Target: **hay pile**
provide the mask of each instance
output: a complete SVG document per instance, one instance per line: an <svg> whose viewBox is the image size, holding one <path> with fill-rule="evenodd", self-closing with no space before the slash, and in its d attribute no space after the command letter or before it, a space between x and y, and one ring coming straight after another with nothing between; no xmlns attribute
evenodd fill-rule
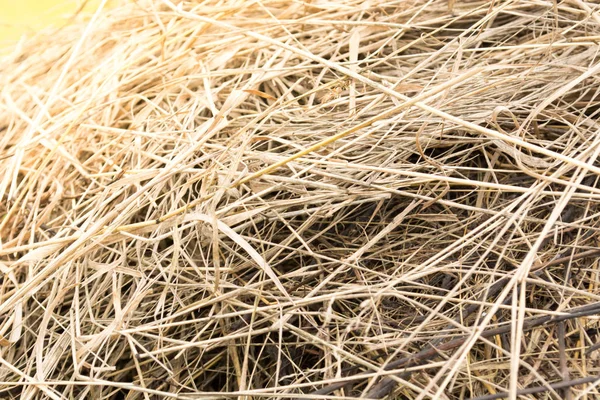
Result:
<svg viewBox="0 0 600 400"><path fill-rule="evenodd" d="M0 399L251 399L290 398L491 399L521 395L525 398L594 398L599 395L600 281L598 234L600 227L600 123L600 15L598 6L584 0L451 1L447 0L235 1L172 2L159 0L129 2L24 42L0 63Z"/></svg>

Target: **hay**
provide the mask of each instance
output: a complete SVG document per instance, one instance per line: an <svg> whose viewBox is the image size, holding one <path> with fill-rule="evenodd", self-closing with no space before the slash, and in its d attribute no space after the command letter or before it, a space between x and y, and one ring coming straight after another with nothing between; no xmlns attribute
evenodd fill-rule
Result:
<svg viewBox="0 0 600 400"><path fill-rule="evenodd" d="M141 399L394 398L398 399L529 398L592 398L598 396L600 299L597 234L600 224L599 46L600 16L597 5L583 0L456 1L208 1L200 2L134 1L96 12L88 22L78 15L70 26L24 41L0 62L0 271L0 398L29 399Z"/></svg>

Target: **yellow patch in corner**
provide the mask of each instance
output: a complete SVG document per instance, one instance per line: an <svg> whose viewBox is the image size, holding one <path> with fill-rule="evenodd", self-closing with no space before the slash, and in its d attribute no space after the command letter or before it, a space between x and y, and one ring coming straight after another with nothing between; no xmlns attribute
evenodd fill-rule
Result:
<svg viewBox="0 0 600 400"><path fill-rule="evenodd" d="M94 11L96 7L100 4L100 0L93 0L85 2L77 0L0 0L0 47L7 47L16 42L24 35L31 36L41 29L51 26L59 26L65 23L70 16L71 16L84 5L85 11Z"/></svg>

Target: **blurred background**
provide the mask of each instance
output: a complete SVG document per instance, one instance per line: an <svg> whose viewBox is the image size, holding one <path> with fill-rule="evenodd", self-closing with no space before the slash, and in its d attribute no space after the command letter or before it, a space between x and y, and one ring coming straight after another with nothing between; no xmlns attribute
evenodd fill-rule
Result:
<svg viewBox="0 0 600 400"><path fill-rule="evenodd" d="M0 47L5 48L15 44L23 35L31 36L37 31L46 27L53 26L58 27L65 23L69 17L73 15L77 10L82 9L92 12L101 0L91 0L87 1L79 0L0 0Z"/></svg>

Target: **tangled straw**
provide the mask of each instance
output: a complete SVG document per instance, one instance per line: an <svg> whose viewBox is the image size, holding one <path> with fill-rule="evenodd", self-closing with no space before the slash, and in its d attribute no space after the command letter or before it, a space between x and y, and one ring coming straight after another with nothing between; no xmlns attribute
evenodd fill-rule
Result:
<svg viewBox="0 0 600 400"><path fill-rule="evenodd" d="M586 1L364 1L203 1L143 0L100 9L91 17L76 15L69 26L22 41L0 64L0 398L29 399L187 399L516 398L581 398L598 396L598 304L600 300L597 237L599 226L599 60L600 16L598 6Z"/></svg>

